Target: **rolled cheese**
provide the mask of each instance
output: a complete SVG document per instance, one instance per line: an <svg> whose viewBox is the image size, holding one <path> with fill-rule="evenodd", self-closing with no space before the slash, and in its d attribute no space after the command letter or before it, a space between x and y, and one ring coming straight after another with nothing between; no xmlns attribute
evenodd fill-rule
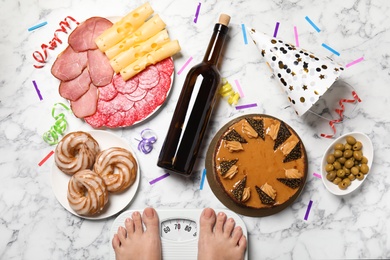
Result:
<svg viewBox="0 0 390 260"><path fill-rule="evenodd" d="M118 72L132 63L137 59L141 57L154 50L159 49L162 45L166 43L170 40L167 30L165 29L158 33L154 36L148 39L144 42L140 43L121 53L114 57L110 62L111 66L117 74Z"/></svg>
<svg viewBox="0 0 390 260"><path fill-rule="evenodd" d="M177 40L173 40L175 41L170 41L161 46L162 47L149 53L141 57L125 68L120 71L122 78L126 81L135 75L143 70L148 66L156 63L164 59L172 56L181 50L181 48Z"/></svg>
<svg viewBox="0 0 390 260"><path fill-rule="evenodd" d="M148 2L134 10L117 22L111 27L103 32L103 33L94 40L100 50L104 52L125 38L127 35L132 33L138 29L154 12L150 4Z"/></svg>
<svg viewBox="0 0 390 260"><path fill-rule="evenodd" d="M164 29L166 25L160 17L159 15L155 15L147 21L139 28L135 32L128 36L118 43L105 51L105 53L109 59L112 59L120 53L128 49L134 45L144 41L156 34L160 31Z"/></svg>

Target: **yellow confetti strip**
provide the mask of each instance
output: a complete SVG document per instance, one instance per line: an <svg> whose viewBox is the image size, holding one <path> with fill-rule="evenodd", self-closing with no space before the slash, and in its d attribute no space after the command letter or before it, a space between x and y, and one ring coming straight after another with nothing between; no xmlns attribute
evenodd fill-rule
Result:
<svg viewBox="0 0 390 260"><path fill-rule="evenodd" d="M219 90L219 94L223 97L228 97L228 100L227 100L230 105L237 105L238 101L240 98L240 97L239 93L234 91L231 84L224 78L222 80L222 85L220 89Z"/></svg>
<svg viewBox="0 0 390 260"><path fill-rule="evenodd" d="M56 106L58 105L62 106L65 110L71 113L71 109L62 103L55 103L52 109L52 117L56 120L53 126L51 126L50 130L49 130L43 134L43 140L47 143L51 145L57 144L59 140L59 135L63 135L67 128L68 124L68 122L66 121L64 113L61 113L57 115L55 115L56 110Z"/></svg>

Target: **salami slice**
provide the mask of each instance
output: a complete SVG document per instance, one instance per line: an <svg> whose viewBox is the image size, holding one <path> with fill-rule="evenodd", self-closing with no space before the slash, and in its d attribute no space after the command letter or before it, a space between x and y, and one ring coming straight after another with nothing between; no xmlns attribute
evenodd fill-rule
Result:
<svg viewBox="0 0 390 260"><path fill-rule="evenodd" d="M138 87L139 79L138 77L134 77L127 81L124 81L122 77L118 74L115 74L113 78L113 82L114 86L117 90L119 92L123 94L130 94L135 91Z"/></svg>
<svg viewBox="0 0 390 260"><path fill-rule="evenodd" d="M170 76L171 76L174 70L174 66L173 59L171 58L167 58L163 60L156 64L157 69L166 73Z"/></svg>
<svg viewBox="0 0 390 260"><path fill-rule="evenodd" d="M113 99L118 93L116 89L113 84L114 83L110 83L105 86L101 87L98 88L99 94L99 99L103 100L104 101L109 101Z"/></svg>
<svg viewBox="0 0 390 260"><path fill-rule="evenodd" d="M125 116L125 112L119 112L119 111L114 114L109 116L107 119L106 126L112 128L114 128L122 125Z"/></svg>
<svg viewBox="0 0 390 260"><path fill-rule="evenodd" d="M146 96L147 92L146 90L141 88L137 88L135 91L130 94L125 94L126 97L130 100L134 102L140 101L141 100Z"/></svg>
<svg viewBox="0 0 390 260"><path fill-rule="evenodd" d="M51 71L52 75L58 79L62 81L67 81L72 80L79 76L87 66L88 59L87 58L87 52L75 52L69 45L63 52L59 54L52 66Z"/></svg>
<svg viewBox="0 0 390 260"><path fill-rule="evenodd" d="M99 104L97 110L94 114L90 116L85 117L84 119L88 124L94 128L100 128L106 125L107 120L107 116L103 114L102 115L99 108Z"/></svg>
<svg viewBox="0 0 390 260"><path fill-rule="evenodd" d="M90 86L89 90L76 101L72 101L70 102L71 106L71 108L75 116L79 118L84 118L88 116L92 115L96 112L97 108L98 94L97 87L92 84L90 84Z"/></svg>
<svg viewBox="0 0 390 260"><path fill-rule="evenodd" d="M143 73L137 75L138 76L139 75L139 85L138 83L139 88L141 88L147 90L151 89L157 86L159 82L160 78L159 71L156 66L148 66L143 72Z"/></svg>
<svg viewBox="0 0 390 260"><path fill-rule="evenodd" d="M130 110L133 106L134 105L134 101L129 100L126 96L122 94L118 94L112 101L110 101L111 104L116 111L122 111L124 112Z"/></svg>
<svg viewBox="0 0 390 260"><path fill-rule="evenodd" d="M82 73L79 76L72 80L68 81L61 81L59 88L59 93L62 97L71 101L75 101L77 100L89 90L91 81L89 74L88 69L84 69Z"/></svg>

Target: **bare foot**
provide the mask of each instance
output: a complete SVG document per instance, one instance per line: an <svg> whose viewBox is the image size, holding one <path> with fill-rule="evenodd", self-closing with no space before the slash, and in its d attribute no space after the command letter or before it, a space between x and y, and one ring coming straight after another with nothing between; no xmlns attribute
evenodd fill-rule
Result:
<svg viewBox="0 0 390 260"><path fill-rule="evenodd" d="M112 241L112 245L114 249L117 260L135 259L152 260L161 260L161 243L159 231L159 222L157 212L152 208L147 208L143 211L142 218L139 212L135 212L132 214L132 218L127 218L125 222L125 227L119 227L117 234L115 234ZM145 223L146 230L143 229L142 223Z"/></svg>
<svg viewBox="0 0 390 260"><path fill-rule="evenodd" d="M210 208L204 209L200 218L200 230L198 246L198 260L214 259L239 260L243 260L247 244L246 238L243 234L241 227L235 227L235 221L231 218L227 219L226 214L221 212L216 217L214 210Z"/></svg>

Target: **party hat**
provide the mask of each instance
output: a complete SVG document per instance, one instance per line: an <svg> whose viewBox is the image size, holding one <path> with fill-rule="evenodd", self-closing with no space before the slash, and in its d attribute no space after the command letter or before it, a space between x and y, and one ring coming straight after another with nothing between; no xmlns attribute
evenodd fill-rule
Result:
<svg viewBox="0 0 390 260"><path fill-rule="evenodd" d="M258 32L254 29L250 29L249 33L252 39L273 72L282 85L283 89L287 95L289 100L297 115L301 116L311 108L317 101L332 85L339 77L341 73L344 69L342 65L338 64L328 57L322 58L317 56L311 52L297 47L291 44L283 42L282 40L270 37L265 34Z"/></svg>

